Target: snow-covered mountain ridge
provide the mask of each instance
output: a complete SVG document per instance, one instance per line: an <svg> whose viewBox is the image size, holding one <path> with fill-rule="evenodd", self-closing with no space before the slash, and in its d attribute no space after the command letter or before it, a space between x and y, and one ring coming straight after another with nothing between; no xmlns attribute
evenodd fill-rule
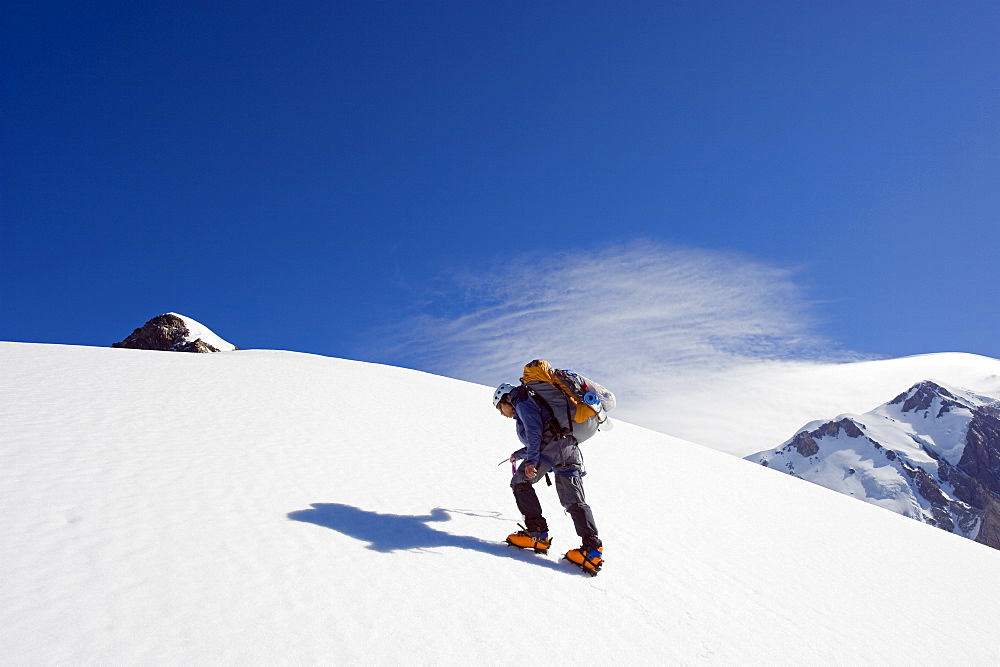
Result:
<svg viewBox="0 0 1000 667"><path fill-rule="evenodd" d="M675 377L670 386L656 387L657 396L633 404L626 399L616 414L620 417L672 435L742 457L770 448L784 441L808 422L841 414L863 414L921 381L934 379L947 386L963 387L988 395L1000 395L1000 360L974 354L952 352L918 355L893 359L837 363L798 361L761 361L718 370L710 368L699 369L691 375Z"/></svg>
<svg viewBox="0 0 1000 667"><path fill-rule="evenodd" d="M4 664L509 664L532 651L557 664L602 662L685 664L992 664L1000 659L992 634L1000 624L1000 552L713 450L623 423L585 443L587 493L607 548L607 566L591 580L557 559L577 541L550 488L538 489L556 541L549 557L513 551L500 543L519 521L509 489L510 467L496 464L516 448L512 425L490 406L491 388L397 368L287 352L241 351L223 354L167 354L140 350L0 343L0 661Z"/></svg>
<svg viewBox="0 0 1000 667"><path fill-rule="evenodd" d="M842 415L831 421L810 423L778 448L751 455L747 459L930 524L1000 549L1000 397L988 396L926 380L870 412L860 415Z"/></svg>

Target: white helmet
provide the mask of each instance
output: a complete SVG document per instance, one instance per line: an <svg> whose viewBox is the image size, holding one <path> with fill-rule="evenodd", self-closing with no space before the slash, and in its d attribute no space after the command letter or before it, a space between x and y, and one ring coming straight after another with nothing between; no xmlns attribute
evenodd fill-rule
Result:
<svg viewBox="0 0 1000 667"><path fill-rule="evenodd" d="M503 383L497 387L493 397L493 405L495 409L503 398L509 394L516 386L507 383Z"/></svg>

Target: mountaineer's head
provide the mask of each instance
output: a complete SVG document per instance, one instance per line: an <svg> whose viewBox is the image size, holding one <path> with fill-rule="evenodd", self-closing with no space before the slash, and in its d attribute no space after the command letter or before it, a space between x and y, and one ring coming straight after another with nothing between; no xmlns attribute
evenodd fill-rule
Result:
<svg viewBox="0 0 1000 667"><path fill-rule="evenodd" d="M514 408L509 399L511 391L515 390L515 386L507 383L503 383L497 387L493 397L493 406L498 409L502 415L509 418L513 418L514 414Z"/></svg>

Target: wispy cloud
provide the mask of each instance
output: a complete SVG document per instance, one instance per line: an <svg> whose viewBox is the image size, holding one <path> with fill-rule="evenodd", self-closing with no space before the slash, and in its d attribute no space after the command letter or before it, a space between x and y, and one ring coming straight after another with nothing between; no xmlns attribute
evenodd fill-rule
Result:
<svg viewBox="0 0 1000 667"><path fill-rule="evenodd" d="M599 251L531 255L453 276L439 293L427 301L422 313L406 320L389 336L396 344L390 355L394 362L453 377L491 385L504 381L516 381L525 362L544 357L558 367L572 368L612 388L619 395L620 417L656 428L662 428L653 415L696 377L718 377L732 367L761 361L815 359L829 355L834 346L819 334L813 309L791 269L773 266L736 253L666 246L654 243L638 243Z"/></svg>
<svg viewBox="0 0 1000 667"><path fill-rule="evenodd" d="M573 252L531 255L451 277L451 283L426 303L424 312L403 322L393 337L398 342L393 355L424 369L487 384L509 377L526 361L540 356L595 373L620 374L623 369L672 369L729 363L735 358L791 358L814 355L830 347L817 333L810 306L790 271L731 253L643 243L606 249L596 253Z"/></svg>

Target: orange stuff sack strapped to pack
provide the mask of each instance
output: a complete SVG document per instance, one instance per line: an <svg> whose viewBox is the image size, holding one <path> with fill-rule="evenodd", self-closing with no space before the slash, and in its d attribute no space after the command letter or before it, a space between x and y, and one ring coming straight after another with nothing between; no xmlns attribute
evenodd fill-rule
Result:
<svg viewBox="0 0 1000 667"><path fill-rule="evenodd" d="M604 387L570 370L555 369L545 360L534 360L525 366L521 381L534 395L547 403L565 434L573 433L580 442L590 437L599 429L608 431L612 425L606 413L614 408L616 403L614 394Z"/></svg>

